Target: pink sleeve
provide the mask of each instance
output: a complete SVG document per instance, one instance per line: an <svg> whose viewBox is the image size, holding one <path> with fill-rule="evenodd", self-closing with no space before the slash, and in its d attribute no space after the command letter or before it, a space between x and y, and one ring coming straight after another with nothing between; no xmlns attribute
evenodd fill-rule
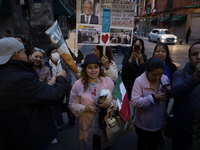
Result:
<svg viewBox="0 0 200 150"><path fill-rule="evenodd" d="M77 112L80 107L80 105L83 105L81 104L80 103L80 96L78 94L78 90L77 89L78 85L77 82L75 82L71 90L70 95L69 103L69 107L74 115L77 117L80 115L77 113Z"/></svg>
<svg viewBox="0 0 200 150"><path fill-rule="evenodd" d="M154 102L154 100L151 94L145 97L143 97L143 90L140 83L140 79L138 77L135 81L134 85L133 86L131 97L131 105L132 107L141 108L149 108L152 104L156 104Z"/></svg>

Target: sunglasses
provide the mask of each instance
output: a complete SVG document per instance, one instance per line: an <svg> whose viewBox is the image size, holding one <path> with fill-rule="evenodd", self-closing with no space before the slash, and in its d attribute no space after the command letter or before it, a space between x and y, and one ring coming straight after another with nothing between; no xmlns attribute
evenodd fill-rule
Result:
<svg viewBox="0 0 200 150"><path fill-rule="evenodd" d="M44 54L45 52L45 51L37 47L34 47L33 49L40 52Z"/></svg>

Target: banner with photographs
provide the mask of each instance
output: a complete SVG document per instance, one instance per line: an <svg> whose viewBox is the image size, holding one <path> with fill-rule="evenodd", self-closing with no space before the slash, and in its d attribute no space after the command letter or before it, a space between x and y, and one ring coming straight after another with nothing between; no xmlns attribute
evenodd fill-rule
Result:
<svg viewBox="0 0 200 150"><path fill-rule="evenodd" d="M108 45L117 46L121 45L126 46L130 46L132 42L132 30L134 27L134 20L135 2L122 0L77 0L76 6L77 14L76 23L77 21L77 44L88 45Z"/></svg>
<svg viewBox="0 0 200 150"><path fill-rule="evenodd" d="M101 30L102 32L101 26L97 25L91 25L81 24L77 24L77 43L80 44L87 44L98 45L100 44L100 40Z"/></svg>
<svg viewBox="0 0 200 150"><path fill-rule="evenodd" d="M110 30L110 36L109 45L121 45L123 46L130 45L132 41L131 39L132 35L132 28L124 27L125 28L119 27L111 27Z"/></svg>

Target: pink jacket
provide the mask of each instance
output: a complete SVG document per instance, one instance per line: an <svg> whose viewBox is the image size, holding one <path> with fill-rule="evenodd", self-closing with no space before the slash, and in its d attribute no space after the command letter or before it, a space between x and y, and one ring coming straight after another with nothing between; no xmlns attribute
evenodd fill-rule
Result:
<svg viewBox="0 0 200 150"><path fill-rule="evenodd" d="M156 94L156 92L151 86L146 76L146 72L145 71L142 75L137 78L136 78L135 82L133 86L131 98L131 103L132 107L135 107L135 112L133 122L136 126L144 130L149 131L155 132L164 127L166 122L166 116L167 114L166 109L166 105L167 99L166 99L162 102L158 102L154 103L154 100L151 94ZM159 87L158 93L162 93L161 90L161 89L163 85L169 85L169 80L167 76L166 75L162 75L161 80L160 78L161 83Z"/></svg>
<svg viewBox="0 0 200 150"><path fill-rule="evenodd" d="M114 84L112 80L108 77L101 77L101 78L95 86L95 87L89 84L89 85L86 91L84 93L84 89L81 79L77 80L74 84L71 91L69 103L69 106L73 114L77 117L77 121L79 137L80 150L92 150L93 138L93 122L94 114L87 112L85 112L82 114L81 115L77 113L77 111L80 106L80 104L85 105L85 106L88 105L96 103L99 97L100 93L102 89L108 89L112 92L111 93L113 92ZM96 92L94 92L94 89L96 89Z"/></svg>

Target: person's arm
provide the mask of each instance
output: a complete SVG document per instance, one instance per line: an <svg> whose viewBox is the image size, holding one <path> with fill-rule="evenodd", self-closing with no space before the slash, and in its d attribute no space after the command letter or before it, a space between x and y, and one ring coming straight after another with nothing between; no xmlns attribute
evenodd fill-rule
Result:
<svg viewBox="0 0 200 150"><path fill-rule="evenodd" d="M93 113L97 112L96 111L96 108L94 104L93 103L89 105L85 105L81 104L81 95L79 94L80 90L80 88L78 91L78 87L83 85L77 84L77 82L75 82L75 84L73 86L71 90L69 102L69 107L74 115L77 117L81 115L86 112Z"/></svg>
<svg viewBox="0 0 200 150"><path fill-rule="evenodd" d="M130 53L126 52L124 55L123 61L122 62L123 70L129 70L131 65L132 61L130 62L129 58L130 60Z"/></svg>
<svg viewBox="0 0 200 150"><path fill-rule="evenodd" d="M179 71L175 71L177 72L174 72L172 79L171 93L173 97L176 96L181 96L186 95L199 83L195 80L194 75L195 74L188 75L188 77L185 77L185 74L184 74Z"/></svg>
<svg viewBox="0 0 200 150"><path fill-rule="evenodd" d="M107 76L111 78L113 82L117 82L116 81L118 77L117 67L114 61L112 61L109 66L110 67L106 68L104 66L104 71Z"/></svg>
<svg viewBox="0 0 200 150"><path fill-rule="evenodd" d="M65 95L65 78L61 75L58 74L58 77L56 78L56 82L53 86L49 85L48 84L41 81L34 76L34 74L30 75L29 73L29 76L24 76L20 82L19 87L19 96L24 103L24 104L37 105L50 105L50 106L59 104L60 103L61 103Z"/></svg>
<svg viewBox="0 0 200 150"><path fill-rule="evenodd" d="M155 103L153 95L149 94L148 96L144 97L143 98L143 93L142 89L143 90L140 83L140 79L138 77L135 81L134 85L133 86L131 97L131 106L137 108L149 108L152 104L156 104Z"/></svg>
<svg viewBox="0 0 200 150"><path fill-rule="evenodd" d="M49 67L46 66L47 70L47 74L46 72L47 76L47 80L46 83L50 83L51 79L51 73Z"/></svg>

